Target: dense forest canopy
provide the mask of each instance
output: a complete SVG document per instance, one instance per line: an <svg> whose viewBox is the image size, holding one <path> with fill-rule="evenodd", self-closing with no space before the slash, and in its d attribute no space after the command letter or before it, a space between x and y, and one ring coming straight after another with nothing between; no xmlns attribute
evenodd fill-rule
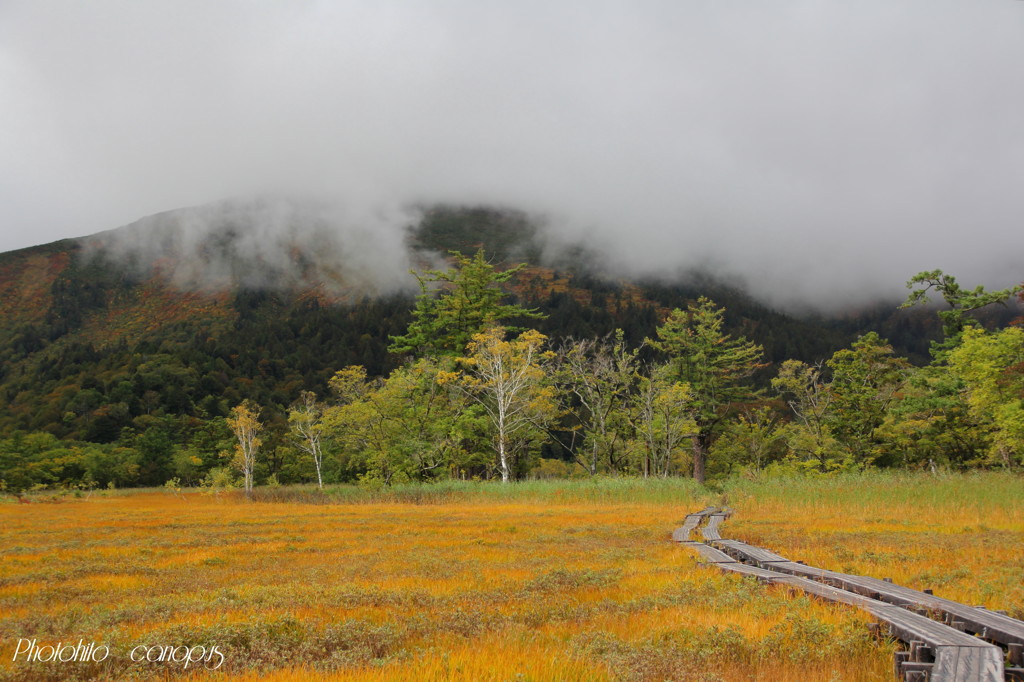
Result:
<svg viewBox="0 0 1024 682"><path fill-rule="evenodd" d="M897 309L896 301L828 317L798 317L771 309L704 272L670 281L628 281L606 277L583 247L550 248L529 216L508 210L439 206L425 209L407 236L421 287L368 290L335 271L326 287L327 268L296 244L288 255L301 277L279 263L273 281L252 277L261 264L243 264L230 253L238 227L218 235L217 258L233 264L224 286L181 290L163 275L177 268L165 258L135 263L71 240L0 255L0 399L0 482L13 493L42 486L197 484L232 480L240 405L262 429L245 481L386 483L443 478L619 474L716 476L745 469L779 468L819 473L872 466L1021 466L1024 438L1022 353L1015 290L965 289L939 270L912 278L911 305L933 290L944 298L943 308ZM501 386L511 368L521 370L515 402Z"/></svg>

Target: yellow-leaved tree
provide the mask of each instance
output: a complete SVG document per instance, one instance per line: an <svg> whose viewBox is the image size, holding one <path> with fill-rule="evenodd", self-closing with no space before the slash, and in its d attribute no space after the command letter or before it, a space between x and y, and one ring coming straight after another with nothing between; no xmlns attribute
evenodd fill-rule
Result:
<svg viewBox="0 0 1024 682"><path fill-rule="evenodd" d="M443 371L438 373L438 382L457 386L480 405L487 413L492 430L498 466L503 482L510 482L518 453L515 446L529 441L530 432L535 433L557 417L555 392L547 380L546 366L553 354L543 350L547 337L535 330L527 330L511 341L505 339L506 333L503 327L493 327L473 336L467 347L467 356L456 359L462 370L457 372Z"/></svg>
<svg viewBox="0 0 1024 682"><path fill-rule="evenodd" d="M234 458L232 464L243 473L246 497L251 500L253 484L253 474L257 455L262 442L259 437L263 427L259 419L260 408L249 400L246 400L231 410L231 415L227 418L227 422L238 441L236 445Z"/></svg>
<svg viewBox="0 0 1024 682"><path fill-rule="evenodd" d="M323 462L324 412L324 405L317 401L316 393L308 391L302 391L298 402L289 413L289 425L297 446L311 456L316 470L318 488L323 490L322 466Z"/></svg>

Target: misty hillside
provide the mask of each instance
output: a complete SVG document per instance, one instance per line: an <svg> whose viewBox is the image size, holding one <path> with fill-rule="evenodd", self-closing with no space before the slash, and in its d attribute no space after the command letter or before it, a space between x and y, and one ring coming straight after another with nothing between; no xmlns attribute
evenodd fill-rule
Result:
<svg viewBox="0 0 1024 682"><path fill-rule="evenodd" d="M325 393L327 379L342 366L361 363L373 375L385 375L401 360L387 354L388 336L405 332L417 290L409 270L443 267L446 252L472 253L481 248L496 262L527 262L509 295L549 316L536 326L552 338L602 335L621 327L633 345L650 336L667 312L705 294L726 308L730 329L765 345L767 359L820 361L867 329L876 329L895 344L897 352L922 361L938 328L929 311L896 314L894 302L859 311L838 311L834 316L800 319L765 307L752 295L729 286L706 273L692 272L673 281L609 278L598 257L583 246L551 243L541 221L514 210L473 207L434 206L407 212L404 230L388 232L379 216L339 216L337 209L284 202L225 203L160 214L111 232L0 254L0 389L7 407L0 422L1 429L49 430L60 436L108 443L139 415L172 414L200 417L223 415L243 397L283 409L304 389Z"/></svg>

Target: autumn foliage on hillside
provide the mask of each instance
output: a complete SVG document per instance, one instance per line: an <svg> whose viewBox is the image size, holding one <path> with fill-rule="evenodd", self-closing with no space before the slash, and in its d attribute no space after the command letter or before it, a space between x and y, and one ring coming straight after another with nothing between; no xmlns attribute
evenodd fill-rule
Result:
<svg viewBox="0 0 1024 682"><path fill-rule="evenodd" d="M1017 313L1011 308L954 301L951 308L985 333L965 336L964 350L950 354L960 341L947 336L945 350L928 350L949 324L926 308L896 311L894 305L833 320L795 318L763 306L747 295L704 275L677 281L626 281L601 275L600 265L584 251L548 254L520 213L441 207L429 211L409 239L425 262L438 262L437 248L447 248L447 268L421 270L421 297L403 292L372 296L298 278L303 286L178 287L160 274L174 269L164 261L147 270L71 240L0 255L0 397L0 477L8 489L68 485L158 485L175 478L185 486L231 476L229 414L246 399L259 406L266 428L262 458L252 471L256 481L363 481L369 485L453 477L536 476L612 473L647 475L693 474L712 477L774 465L818 473L876 466L1018 466L1016 412L1003 408L998 419L978 417L979 411L1012 400L1020 375L1012 334L1003 328ZM471 369L470 340L500 322L510 343L531 329L543 340L543 384L559 394L508 446L506 467L500 467L483 405L454 390L465 382L437 382L442 373ZM729 390L702 385L714 368L690 372L702 347L684 341L701 318L718 320L708 350L740 340L756 353ZM321 465L315 466L290 429L295 406L305 394L337 416L325 433ZM331 387L338 372L355 366L365 378L358 397L340 396ZM463 291L468 308L450 298L470 265L478 275ZM678 345L657 341L668 319L678 326ZM452 334L434 322L437 314L457 321ZM964 291L987 301L1000 301L999 292ZM585 374L605 380L580 389ZM604 373L614 355L619 374ZM473 312L474 299L493 307ZM609 412L599 420L589 403Z"/></svg>

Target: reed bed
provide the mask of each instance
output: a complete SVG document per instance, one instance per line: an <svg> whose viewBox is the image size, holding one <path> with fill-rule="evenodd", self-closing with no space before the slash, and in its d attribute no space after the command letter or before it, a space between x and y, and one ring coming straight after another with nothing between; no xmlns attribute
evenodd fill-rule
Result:
<svg viewBox="0 0 1024 682"><path fill-rule="evenodd" d="M817 480L732 481L724 496L736 513L723 529L723 535L766 547L792 559L841 572L892 578L896 582L918 589L933 589L937 595L974 605L1006 610L1014 617L1024 619L1024 477L1018 474L996 472L940 475L872 473Z"/></svg>
<svg viewBox="0 0 1024 682"><path fill-rule="evenodd" d="M285 488L262 489L251 504L239 496L146 491L33 504L0 504L0 680L126 679L237 680L889 680L893 645L868 636L865 614L697 565L696 554L669 541L671 532L687 512L724 501L736 510L725 533L819 565L921 581L928 577L939 594L964 595L995 608L1020 609L1024 538L1018 477L988 474L936 480L927 477L871 476L813 481L732 481L713 491L684 480L541 481L505 486L470 481L382 490ZM109 645L112 655L101 663L11 662L18 641L28 637L45 644L83 640ZM225 658L216 671L165 661L130 661L135 646L217 647ZM941 558L936 552L977 552L994 551L995 563Z"/></svg>

